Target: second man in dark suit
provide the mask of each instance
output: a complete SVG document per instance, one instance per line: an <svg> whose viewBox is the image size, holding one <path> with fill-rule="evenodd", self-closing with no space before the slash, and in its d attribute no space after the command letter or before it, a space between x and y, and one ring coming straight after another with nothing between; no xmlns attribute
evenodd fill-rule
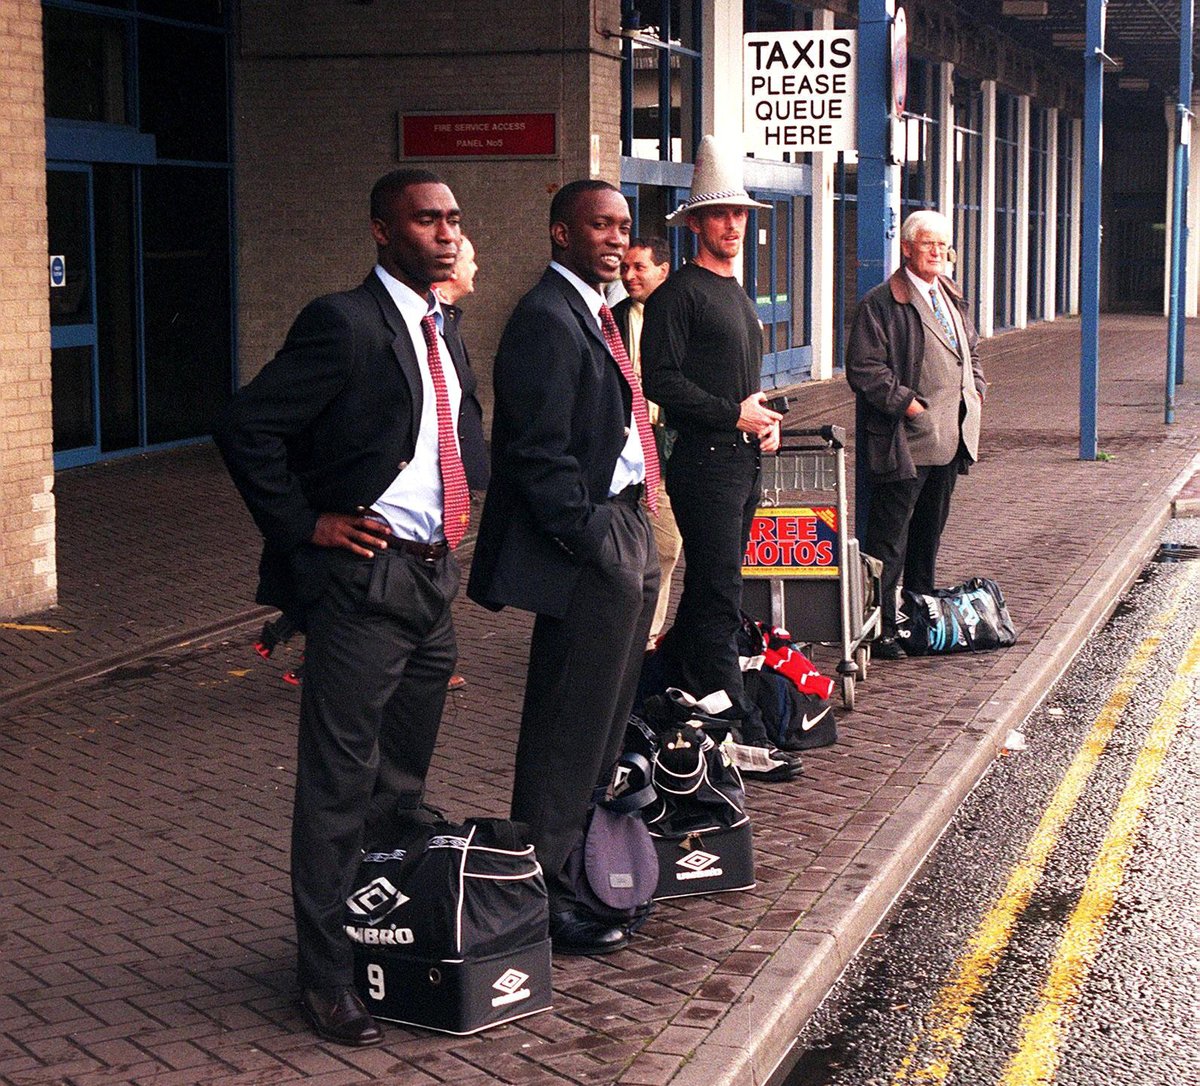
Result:
<svg viewBox="0 0 1200 1086"><path fill-rule="evenodd" d="M516 762L511 817L529 825L551 898L551 937L556 953L596 954L621 948L629 934L582 911L566 873L567 860L581 838L593 789L610 772L622 745L659 584L655 538L641 498L657 489L658 465L644 400L599 286L616 279L632 225L627 203L616 188L602 181L578 181L562 187L549 209L552 262L539 283L519 302L504 331L496 359L491 485L485 502L468 590L469 597L494 610L509 605L536 613Z"/></svg>

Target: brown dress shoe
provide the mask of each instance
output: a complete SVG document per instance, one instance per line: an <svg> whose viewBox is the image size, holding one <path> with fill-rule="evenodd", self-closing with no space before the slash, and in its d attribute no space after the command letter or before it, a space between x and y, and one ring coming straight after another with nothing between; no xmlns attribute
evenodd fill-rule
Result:
<svg viewBox="0 0 1200 1086"><path fill-rule="evenodd" d="M339 986L334 988L304 989L301 998L301 1007L307 1020L318 1035L326 1040L345 1045L360 1047L379 1044L383 1034L352 986Z"/></svg>

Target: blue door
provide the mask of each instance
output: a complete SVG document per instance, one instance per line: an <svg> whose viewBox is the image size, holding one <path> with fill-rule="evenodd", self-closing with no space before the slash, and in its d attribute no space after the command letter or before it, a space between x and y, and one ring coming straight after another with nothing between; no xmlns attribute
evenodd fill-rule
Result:
<svg viewBox="0 0 1200 1086"><path fill-rule="evenodd" d="M52 370L53 442L55 468L64 468L94 461L99 454L99 397L95 271L93 175L89 164L50 164L47 173L47 192Z"/></svg>

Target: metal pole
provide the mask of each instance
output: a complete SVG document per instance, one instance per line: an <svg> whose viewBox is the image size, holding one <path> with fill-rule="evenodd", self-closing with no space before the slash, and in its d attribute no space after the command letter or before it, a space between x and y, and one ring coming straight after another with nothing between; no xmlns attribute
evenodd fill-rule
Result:
<svg viewBox="0 0 1200 1086"><path fill-rule="evenodd" d="M889 86L891 74L890 33L893 6L890 0L860 0L858 26L858 97L857 114L858 142L857 258L856 288L859 300L872 288L886 281L892 270L890 266L891 243L897 229L892 198L892 171L889 160L890 112ZM857 440L855 457L856 531L861 541L871 497L865 462L865 442ZM856 432L862 434L862 405L856 402Z"/></svg>
<svg viewBox="0 0 1200 1086"><path fill-rule="evenodd" d="M1081 331L1079 436L1079 452L1081 460L1095 460L1098 452L1097 433L1099 358L1098 338L1100 281L1103 96L1103 33L1105 0L1088 0L1086 48L1084 56L1085 91L1080 271Z"/></svg>
<svg viewBox="0 0 1200 1086"><path fill-rule="evenodd" d="M1175 423L1175 387L1183 382L1186 307L1185 303L1187 244L1187 194L1189 171L1189 151L1191 120L1192 70L1191 64L1194 0L1180 0L1180 28L1179 83L1176 122L1176 139L1174 155L1174 169L1167 363L1164 418L1167 424Z"/></svg>
<svg viewBox="0 0 1200 1086"><path fill-rule="evenodd" d="M861 0L859 7L858 38L858 106L857 291L859 299L870 289L884 282L891 273L890 261L891 241L897 228L891 196L892 172L889 159L890 113L889 105L891 5L885 0Z"/></svg>

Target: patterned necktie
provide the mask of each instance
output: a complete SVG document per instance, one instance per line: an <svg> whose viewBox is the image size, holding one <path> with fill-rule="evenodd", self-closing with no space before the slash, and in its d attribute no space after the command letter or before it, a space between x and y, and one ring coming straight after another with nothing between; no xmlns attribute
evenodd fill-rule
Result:
<svg viewBox="0 0 1200 1086"><path fill-rule="evenodd" d="M601 305L600 312L602 330L605 341L623 376L631 389L633 414L637 428L645 462L645 493L650 512L656 515L658 507L658 491L660 479L660 467L646 403L638 380L634 372L612 313L607 305Z"/></svg>
<svg viewBox="0 0 1200 1086"><path fill-rule="evenodd" d="M959 352L958 340L952 324L947 315L942 308L939 301L937 288L930 288L929 293L932 309L935 317L943 329L954 351Z"/></svg>
<svg viewBox="0 0 1200 1086"><path fill-rule="evenodd" d="M470 493L463 464L458 450L444 371L441 362L435 318L431 313L420 320L427 348L428 364L434 390L438 428L438 447L440 471L443 489L443 530L450 548L455 548L464 537L470 518Z"/></svg>

